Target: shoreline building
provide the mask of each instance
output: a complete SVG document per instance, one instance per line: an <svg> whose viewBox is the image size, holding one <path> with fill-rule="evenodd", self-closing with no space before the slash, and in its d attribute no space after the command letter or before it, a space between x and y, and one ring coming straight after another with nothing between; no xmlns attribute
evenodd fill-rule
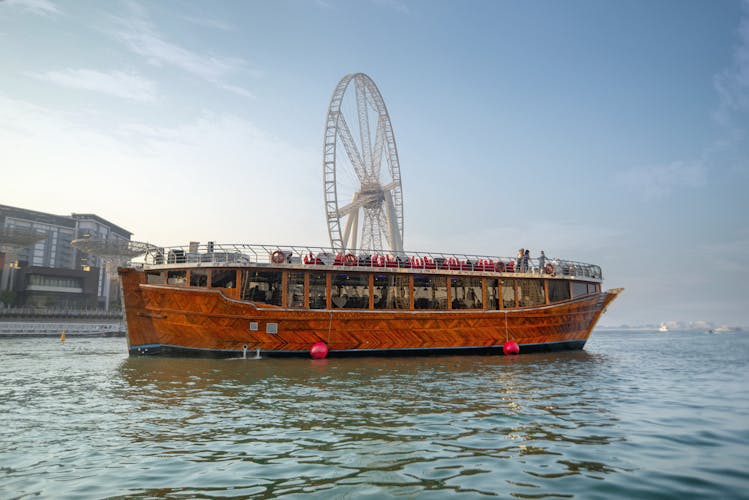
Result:
<svg viewBox="0 0 749 500"><path fill-rule="evenodd" d="M69 308L98 307L107 308L110 300L119 302L119 287L112 287L112 276L107 273L105 264L97 257L83 253L70 245L74 239L88 237L114 240L129 241L132 233L94 214L56 215L22 208L0 205L0 229L30 231L39 233L40 240L25 248L11 249L9 242L0 241L0 294L5 294L6 302L12 301L15 305L42 307L65 307Z"/></svg>

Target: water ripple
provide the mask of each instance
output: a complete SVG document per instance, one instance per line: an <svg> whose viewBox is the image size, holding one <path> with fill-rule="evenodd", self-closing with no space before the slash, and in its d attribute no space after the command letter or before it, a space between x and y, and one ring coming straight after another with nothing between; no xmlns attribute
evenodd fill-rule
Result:
<svg viewBox="0 0 749 500"><path fill-rule="evenodd" d="M122 339L70 339L64 344L46 339L3 339L0 354L0 402L4 424L0 429L0 497L223 498L269 497L360 498L453 496L518 498L747 497L749 474L743 466L749 462L749 391L743 383L749 362L749 336L709 338L711 349L699 349L700 338L683 334L639 336L598 333L585 352L505 357L467 357L334 360L217 360L128 358Z"/></svg>

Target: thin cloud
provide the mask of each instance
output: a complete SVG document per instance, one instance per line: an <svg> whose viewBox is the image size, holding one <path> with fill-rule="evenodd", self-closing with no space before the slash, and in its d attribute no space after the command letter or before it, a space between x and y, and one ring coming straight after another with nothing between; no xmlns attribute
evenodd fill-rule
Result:
<svg viewBox="0 0 749 500"><path fill-rule="evenodd" d="M701 162L687 163L680 161L675 161L670 164L647 167L636 167L617 174L616 178L618 183L636 192L649 199L661 198L669 195L675 191L686 188L699 188L706 184L707 173L706 168Z"/></svg>
<svg viewBox="0 0 749 500"><path fill-rule="evenodd" d="M136 4L130 4L132 16L126 17L112 17L117 27L109 33L114 39L122 43L133 52L143 57L151 64L155 66L172 66L191 74L223 89L245 97L252 97L252 93L248 90L226 82L227 78L239 72L253 74L247 71L246 63L243 59L200 54L189 50L166 39L157 29L150 20L144 9Z"/></svg>
<svg viewBox="0 0 749 500"><path fill-rule="evenodd" d="M712 78L718 101L712 116L721 127L721 136L710 144L706 145L698 158L688 161L674 161L669 164L649 167L635 167L620 173L615 177L618 183L649 199L666 197L681 189L698 188L707 185L708 171L721 170L734 175L746 175L749 170L745 152L747 147L746 115L749 110L749 0L745 0L742 4L743 12L738 31L739 40L733 52L732 64Z"/></svg>
<svg viewBox="0 0 749 500"><path fill-rule="evenodd" d="M714 77L713 83L719 98L719 104L714 113L714 117L719 124L725 127L733 127L733 119L737 113L744 113L749 110L749 0L743 3L744 14L742 18L738 32L739 38L739 43L734 50L732 65Z"/></svg>
<svg viewBox="0 0 749 500"><path fill-rule="evenodd" d="M37 79L50 82L64 87L82 90L88 90L125 99L144 102L154 102L157 97L157 87L156 83L143 77L136 73L119 71L105 72L87 69L67 69L67 70L30 74Z"/></svg>
<svg viewBox="0 0 749 500"><path fill-rule="evenodd" d="M404 14L409 14L410 11L406 4L398 0L373 0L374 4L379 6L388 8L393 9Z"/></svg>
<svg viewBox="0 0 749 500"><path fill-rule="evenodd" d="M39 16L50 17L63 14L63 13L55 4L48 0L7 0L7 5L14 7L20 8L28 12Z"/></svg>
<svg viewBox="0 0 749 500"><path fill-rule="evenodd" d="M193 17L189 16L183 16L184 20L195 25L207 27L215 29L222 31L235 31L235 26L220 20L214 19Z"/></svg>

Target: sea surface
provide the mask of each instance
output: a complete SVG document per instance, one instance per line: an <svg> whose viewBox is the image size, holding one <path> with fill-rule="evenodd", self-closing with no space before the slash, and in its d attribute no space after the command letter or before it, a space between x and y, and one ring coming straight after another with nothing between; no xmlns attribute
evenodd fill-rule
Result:
<svg viewBox="0 0 749 500"><path fill-rule="evenodd" d="M221 360L170 358L128 358L125 338L7 338L0 338L0 498L379 498L749 498L749 333L644 333L595 331L584 351L514 356L471 356L308 360L304 359Z"/></svg>

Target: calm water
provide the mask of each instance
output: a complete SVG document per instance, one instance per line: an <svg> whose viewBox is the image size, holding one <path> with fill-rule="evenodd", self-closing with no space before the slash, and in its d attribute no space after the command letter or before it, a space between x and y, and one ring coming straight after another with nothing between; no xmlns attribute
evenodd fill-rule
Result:
<svg viewBox="0 0 749 500"><path fill-rule="evenodd" d="M729 334L596 332L583 352L513 357L468 357L322 360L216 360L127 358L125 339L11 339L0 340L0 497L171 497L176 498L310 496L320 498L446 497L561 498L749 498L749 334Z"/></svg>

